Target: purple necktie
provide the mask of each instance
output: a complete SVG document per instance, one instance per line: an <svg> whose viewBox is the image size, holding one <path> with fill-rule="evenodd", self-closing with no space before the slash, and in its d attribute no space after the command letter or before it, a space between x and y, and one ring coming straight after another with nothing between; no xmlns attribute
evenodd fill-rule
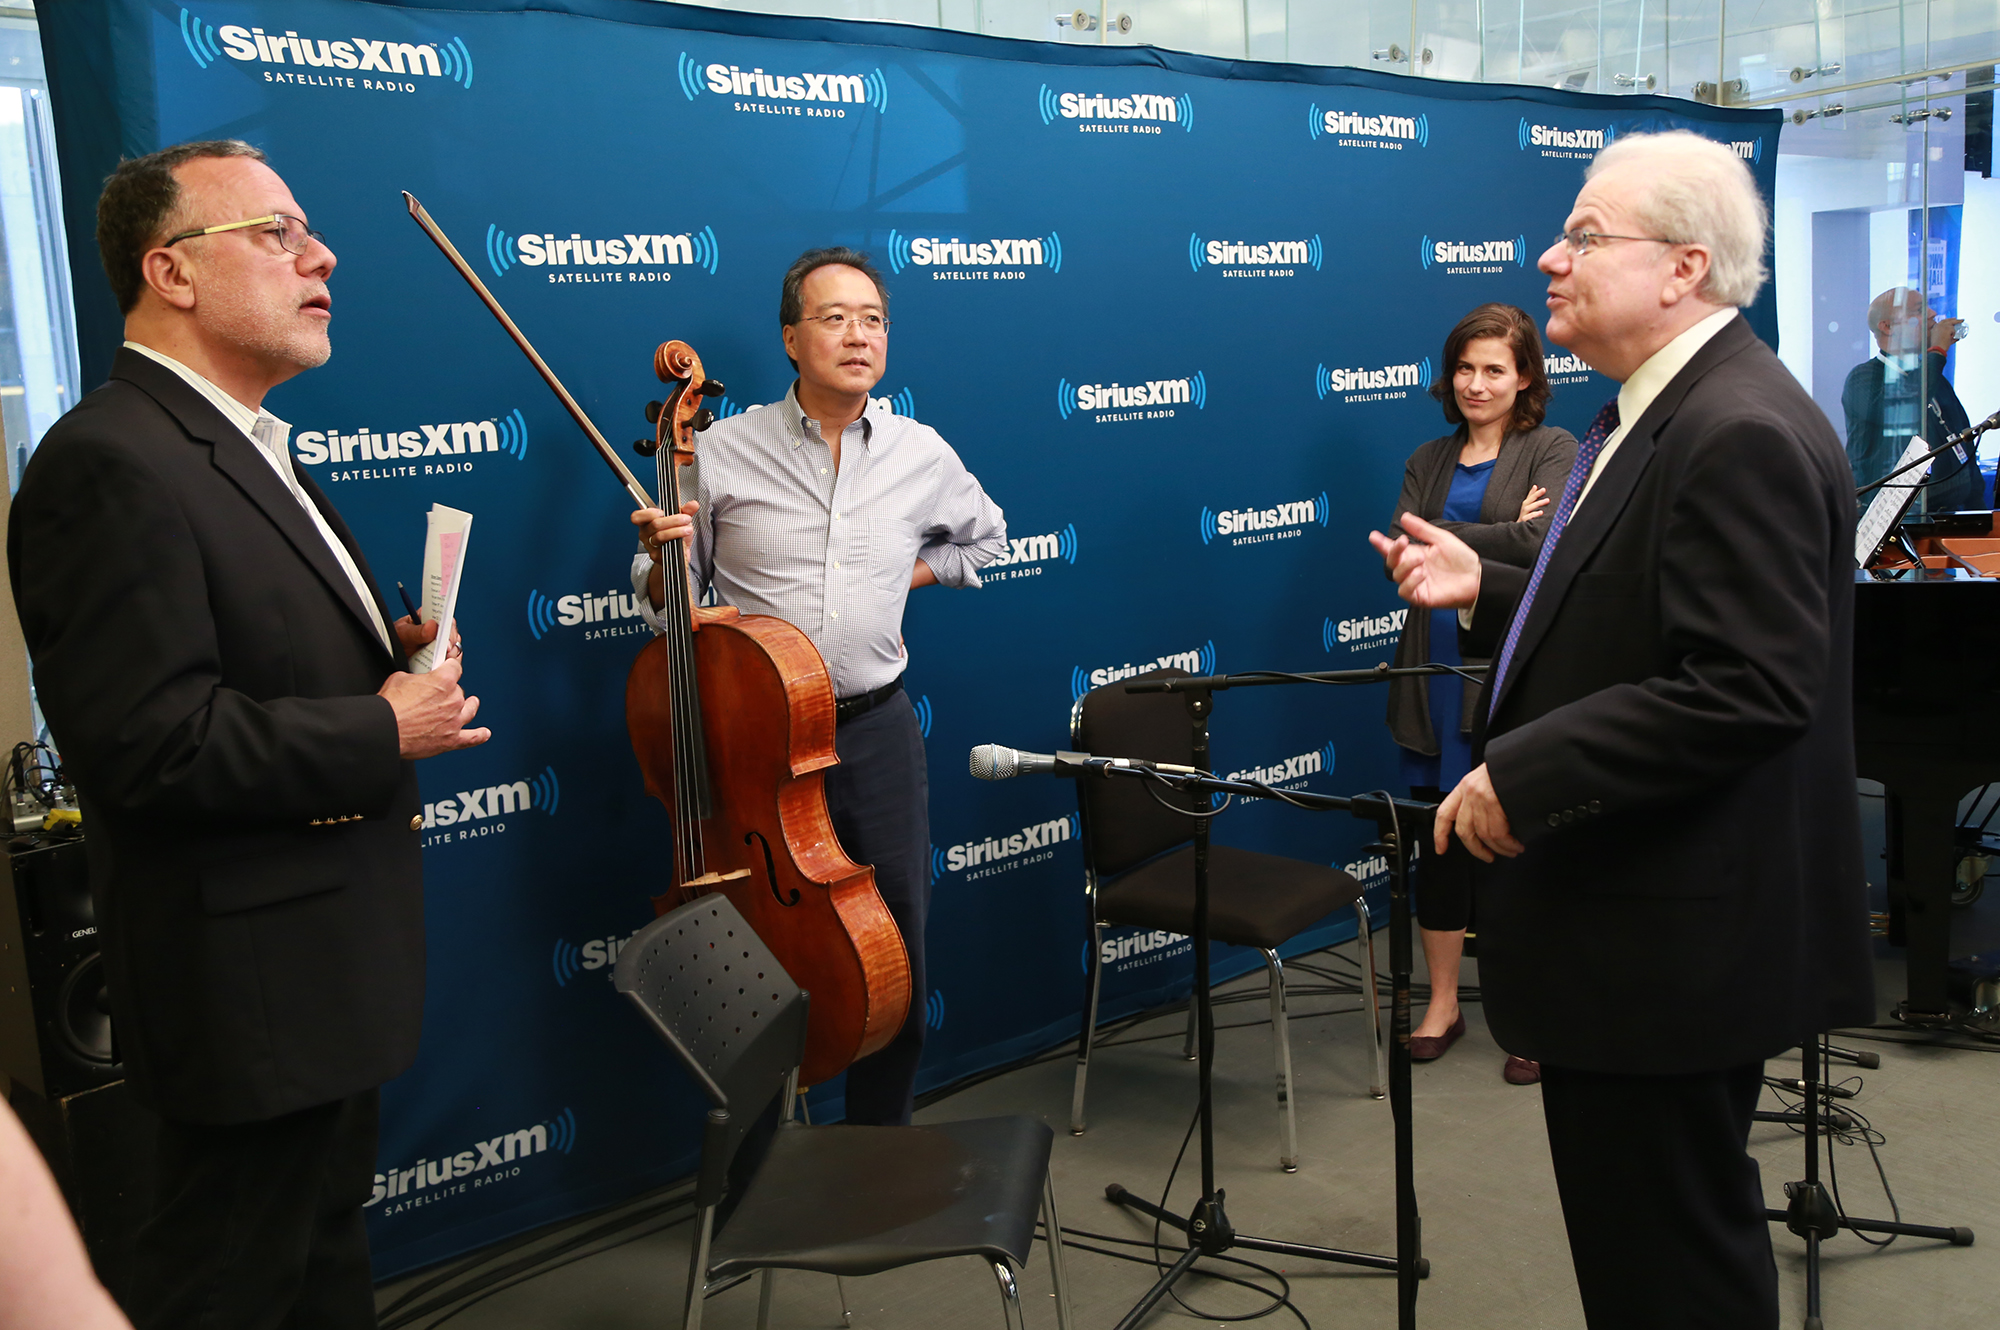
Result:
<svg viewBox="0 0 2000 1330"><path fill-rule="evenodd" d="M1500 689L1534 599L1559 538L1565 529L1607 439L1620 426L1618 403L1615 397L1602 407L1584 436L1526 587L1519 601L1496 664L1489 704L1489 714L1500 693Z"/></svg>

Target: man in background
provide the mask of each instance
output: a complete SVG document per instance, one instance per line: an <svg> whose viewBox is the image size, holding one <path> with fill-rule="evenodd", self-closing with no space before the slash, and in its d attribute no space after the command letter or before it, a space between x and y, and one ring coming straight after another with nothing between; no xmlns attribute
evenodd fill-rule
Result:
<svg viewBox="0 0 2000 1330"><path fill-rule="evenodd" d="M1968 415L1943 369L1961 319L1938 319L1917 290L1899 286L1881 293L1869 305L1868 320L1878 353L1851 370L1841 391L1847 431L1846 449L1856 488L1880 479L1894 468L1911 440L1921 434L1933 450L1970 424ZM1937 512L1992 508L1971 444L1942 453L1928 468L1897 482L1913 483L1927 475L1922 493L1924 511Z"/></svg>
<svg viewBox="0 0 2000 1330"><path fill-rule="evenodd" d="M361 552L336 510L289 455L289 426L262 407L269 390L330 357L328 278L337 261L261 152L237 140L181 144L119 165L99 200L97 241L126 325L109 380L53 426L28 464L12 512L7 556L41 706L80 798L116 1042L134 1098L159 1116L156 1199L137 1241L129 1312L140 1330L373 1327L375 1320L365 1221L376 1152L377 1086L408 1068L417 1051L424 971L419 798L413 760L483 742L455 655L427 675L405 673L407 654L435 636L436 626L389 620Z"/></svg>
<svg viewBox="0 0 2000 1330"><path fill-rule="evenodd" d="M930 893L927 768L918 720L904 689L903 613L909 591L925 586L978 587L978 570L1007 550L1004 516L937 431L892 413L886 400L867 397L885 373L889 326L886 289L868 257L845 247L809 250L793 264L781 283L780 328L785 352L799 376L781 401L717 422L701 434L693 472L693 500L672 516L650 508L633 513L646 547L633 563L633 583L656 630L663 597L660 545L687 538L697 589L713 586L722 603L784 619L808 634L827 665L836 697L836 766L824 784L835 831L851 859L874 867L877 889L895 919L910 960L911 1002L904 1024L888 1045L851 1065L846 1078L846 1121L874 1125L908 1124L925 1030L926 982L924 935Z"/></svg>

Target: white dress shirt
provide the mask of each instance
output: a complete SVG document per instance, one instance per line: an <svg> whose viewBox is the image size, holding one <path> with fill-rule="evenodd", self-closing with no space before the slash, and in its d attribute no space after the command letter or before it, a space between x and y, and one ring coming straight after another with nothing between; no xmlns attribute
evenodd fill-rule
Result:
<svg viewBox="0 0 2000 1330"><path fill-rule="evenodd" d="M1740 311L1734 306L1719 310L1683 331L1641 364L1622 385L1617 399L1620 423L1607 439L1596 459L1575 507L1580 508L1624 437L1662 391L1706 343L1734 320Z"/></svg>
<svg viewBox="0 0 2000 1330"><path fill-rule="evenodd" d="M390 633L371 589L366 585L351 555L298 483L289 449L290 425L266 411L253 410L183 363L152 348L127 339L122 345L172 370L215 407L253 443L309 517L351 583L385 649L395 653Z"/></svg>
<svg viewBox="0 0 2000 1330"><path fill-rule="evenodd" d="M1004 515L936 430L892 413L887 399L871 399L861 418L844 429L838 468L816 421L804 415L792 390L782 401L716 422L700 434L692 474L683 471L683 498L699 502L691 554L695 582L745 613L780 617L807 633L827 665L836 697L848 698L883 687L903 673L902 617L914 566L920 558L947 587L979 587L978 569L1007 551ZM663 629L646 593L653 560L643 551L633 559L632 580L642 614L658 633Z"/></svg>

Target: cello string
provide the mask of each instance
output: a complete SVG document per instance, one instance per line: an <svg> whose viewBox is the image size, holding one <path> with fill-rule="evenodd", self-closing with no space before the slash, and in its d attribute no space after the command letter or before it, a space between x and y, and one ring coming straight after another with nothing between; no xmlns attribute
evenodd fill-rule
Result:
<svg viewBox="0 0 2000 1330"><path fill-rule="evenodd" d="M675 608L672 649L674 726L677 791L688 872L683 880L701 876L706 871L700 827L700 810L699 696L693 652L692 599L685 545L676 542L665 573L673 579ZM661 488L676 513L680 503L678 468L673 459L674 425L672 411L686 390L685 386L670 396L660 452Z"/></svg>
<svg viewBox="0 0 2000 1330"><path fill-rule="evenodd" d="M669 660L670 733L673 750L674 784L675 885L700 875L694 868L690 834L691 795L685 759L687 739L683 708L685 690L682 676L683 646L681 627L687 620L674 573L675 557L671 551L662 550L663 604ZM658 455L659 489L668 511L678 510L678 494L670 447L663 445Z"/></svg>

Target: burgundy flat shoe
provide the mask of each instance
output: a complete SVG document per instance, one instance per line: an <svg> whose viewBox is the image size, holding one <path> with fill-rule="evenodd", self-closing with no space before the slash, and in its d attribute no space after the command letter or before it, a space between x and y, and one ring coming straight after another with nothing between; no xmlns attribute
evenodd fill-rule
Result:
<svg viewBox="0 0 2000 1330"><path fill-rule="evenodd" d="M1515 1085L1526 1085L1537 1084L1540 1079L1540 1067L1537 1061L1509 1055L1503 1067L1503 1078L1507 1083Z"/></svg>
<svg viewBox="0 0 2000 1330"><path fill-rule="evenodd" d="M1466 1025L1462 1010L1452 1024L1442 1036L1413 1036L1410 1041L1410 1055L1413 1061L1425 1062L1438 1059L1465 1033Z"/></svg>

